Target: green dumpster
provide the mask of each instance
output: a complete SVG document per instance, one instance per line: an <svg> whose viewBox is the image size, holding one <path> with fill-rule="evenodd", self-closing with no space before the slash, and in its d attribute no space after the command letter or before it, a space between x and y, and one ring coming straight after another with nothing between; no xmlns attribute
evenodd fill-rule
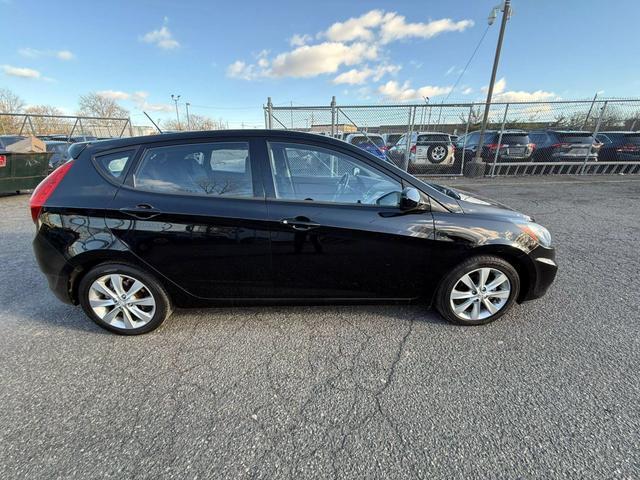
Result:
<svg viewBox="0 0 640 480"><path fill-rule="evenodd" d="M48 169L49 159L52 153L20 153L4 151L0 151L0 193L15 192L22 190L33 189L48 175Z"/></svg>

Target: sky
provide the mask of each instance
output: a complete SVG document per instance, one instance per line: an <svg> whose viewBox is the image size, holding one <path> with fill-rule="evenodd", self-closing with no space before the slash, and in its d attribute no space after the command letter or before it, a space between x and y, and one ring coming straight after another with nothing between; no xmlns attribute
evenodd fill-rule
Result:
<svg viewBox="0 0 640 480"><path fill-rule="evenodd" d="M327 105L334 94L339 104L354 104L420 102L425 95L431 102L484 100L499 30L499 19L487 30L487 16L498 0L290 1L248 0L233 2L184 0L72 1L0 0L0 88L7 88L22 97L28 105L49 104L71 114L77 110L77 97L92 91L113 98L130 111L134 124L148 124L142 110L161 120L176 116L171 94L180 95L179 108L184 115L184 102L191 103L190 112L228 121L231 127L263 125L262 107L269 95L275 105ZM513 0L513 13L507 25L494 100L586 99L598 92L604 97L638 97L640 93L640 43L637 32L640 9L639 0L616 0L616 12L606 13L606 2L591 0ZM486 34L466 72L458 78L486 30Z"/></svg>

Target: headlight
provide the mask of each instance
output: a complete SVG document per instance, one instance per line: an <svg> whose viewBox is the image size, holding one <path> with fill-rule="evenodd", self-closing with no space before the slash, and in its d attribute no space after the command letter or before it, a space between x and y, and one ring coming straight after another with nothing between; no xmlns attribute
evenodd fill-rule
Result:
<svg viewBox="0 0 640 480"><path fill-rule="evenodd" d="M544 227L536 223L527 223L518 225L521 230L527 234L541 245L545 247L551 247L551 236L549 231Z"/></svg>

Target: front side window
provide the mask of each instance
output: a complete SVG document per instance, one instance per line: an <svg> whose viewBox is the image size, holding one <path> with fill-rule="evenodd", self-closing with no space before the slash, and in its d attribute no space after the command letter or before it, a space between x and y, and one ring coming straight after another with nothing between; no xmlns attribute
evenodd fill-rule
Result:
<svg viewBox="0 0 640 480"><path fill-rule="evenodd" d="M134 187L144 190L178 194L188 194L212 196L253 197L253 187L251 169L249 158L249 145L245 142L218 142L214 143L198 143L151 148L145 152L134 175Z"/></svg>
<svg viewBox="0 0 640 480"><path fill-rule="evenodd" d="M276 199L295 200L311 202L327 202L369 205L398 206L402 187L400 182L361 161L343 153L321 147L291 143L269 142L269 154Z"/></svg>

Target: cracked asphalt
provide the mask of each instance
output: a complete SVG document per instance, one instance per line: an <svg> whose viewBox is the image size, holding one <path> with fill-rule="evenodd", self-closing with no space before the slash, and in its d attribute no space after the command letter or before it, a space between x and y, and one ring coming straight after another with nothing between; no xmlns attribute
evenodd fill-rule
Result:
<svg viewBox="0 0 640 480"><path fill-rule="evenodd" d="M28 195L0 197L0 479L129 478L269 478L434 478L453 479L494 478L640 478L640 295L640 177L446 180L451 185L482 193L535 216L554 236L560 268L556 282L544 299L519 306L497 323L471 329L447 324L435 313L419 306L364 306L228 308L176 312L158 331L131 339L110 334L91 323L78 308L61 304L51 294L34 261L30 245L34 231L27 209Z"/></svg>

